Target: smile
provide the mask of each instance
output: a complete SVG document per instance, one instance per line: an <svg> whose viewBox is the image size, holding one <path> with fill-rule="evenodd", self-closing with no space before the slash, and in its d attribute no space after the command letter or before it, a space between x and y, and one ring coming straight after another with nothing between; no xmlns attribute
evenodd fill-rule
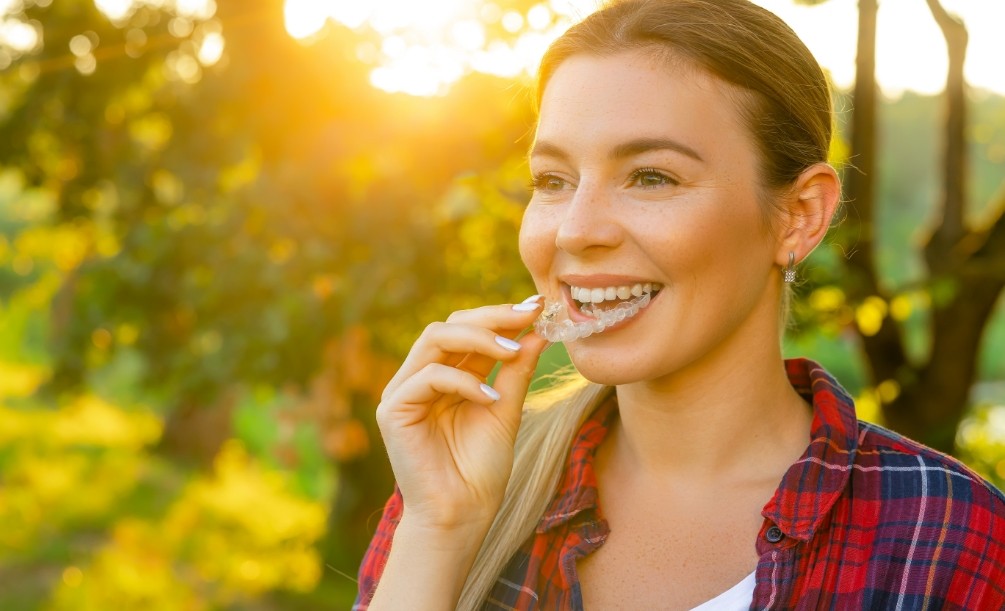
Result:
<svg viewBox="0 0 1005 611"><path fill-rule="evenodd" d="M660 283L639 283L629 286L590 288L570 286L570 291L574 301L579 304L579 317L586 315L589 319L576 321L561 317L564 308L562 302L547 302L541 316L534 323L536 332L550 342L567 342L585 338L591 335L603 332L620 323L635 316L649 304L651 300L662 287Z"/></svg>
<svg viewBox="0 0 1005 611"><path fill-rule="evenodd" d="M582 305L597 304L608 302L625 301L633 298L639 298L646 294L653 294L661 289L662 285L658 283L648 282L629 285L593 288L569 286L572 299Z"/></svg>

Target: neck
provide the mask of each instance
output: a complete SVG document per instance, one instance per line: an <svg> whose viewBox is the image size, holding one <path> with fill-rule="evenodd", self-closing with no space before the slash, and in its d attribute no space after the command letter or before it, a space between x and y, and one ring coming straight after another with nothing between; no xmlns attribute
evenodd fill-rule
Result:
<svg viewBox="0 0 1005 611"><path fill-rule="evenodd" d="M651 476L703 477L710 481L735 478L745 481L768 477L777 483L777 477L800 455L807 445L812 412L789 383L779 348L770 353L742 359L711 357L690 365L665 378L619 386L617 390L621 420L614 432L615 443L610 444L611 457L632 473Z"/></svg>

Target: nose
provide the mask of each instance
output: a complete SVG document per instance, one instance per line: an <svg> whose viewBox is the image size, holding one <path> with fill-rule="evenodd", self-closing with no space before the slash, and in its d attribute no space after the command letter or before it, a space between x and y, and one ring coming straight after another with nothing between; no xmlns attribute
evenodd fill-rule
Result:
<svg viewBox="0 0 1005 611"><path fill-rule="evenodd" d="M598 186L581 183L567 206L556 236L556 247L573 255L581 255L590 250L616 247L623 239L622 229L612 213L612 198L604 193Z"/></svg>

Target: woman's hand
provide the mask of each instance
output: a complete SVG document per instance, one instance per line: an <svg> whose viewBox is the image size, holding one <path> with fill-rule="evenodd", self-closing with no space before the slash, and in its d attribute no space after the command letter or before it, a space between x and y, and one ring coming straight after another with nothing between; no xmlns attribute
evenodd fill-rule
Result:
<svg viewBox="0 0 1005 611"><path fill-rule="evenodd" d="M534 321L540 310L539 296L516 306L500 305L455 312L444 322L429 325L415 343L402 366L386 387L377 411L377 420L404 503L404 519L414 528L439 533L468 534L478 539L471 542L477 549L501 502L513 464L513 449L527 390L539 356L548 343L532 331L518 340L514 338ZM492 388L484 383L497 361L503 362Z"/></svg>

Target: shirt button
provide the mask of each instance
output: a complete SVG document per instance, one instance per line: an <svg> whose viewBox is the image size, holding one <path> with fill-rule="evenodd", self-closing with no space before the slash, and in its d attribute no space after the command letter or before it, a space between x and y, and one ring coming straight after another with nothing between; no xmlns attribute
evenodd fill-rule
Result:
<svg viewBox="0 0 1005 611"><path fill-rule="evenodd" d="M784 535L780 528L776 526L771 526L766 532L765 537L768 542L773 543L777 543L783 539Z"/></svg>

